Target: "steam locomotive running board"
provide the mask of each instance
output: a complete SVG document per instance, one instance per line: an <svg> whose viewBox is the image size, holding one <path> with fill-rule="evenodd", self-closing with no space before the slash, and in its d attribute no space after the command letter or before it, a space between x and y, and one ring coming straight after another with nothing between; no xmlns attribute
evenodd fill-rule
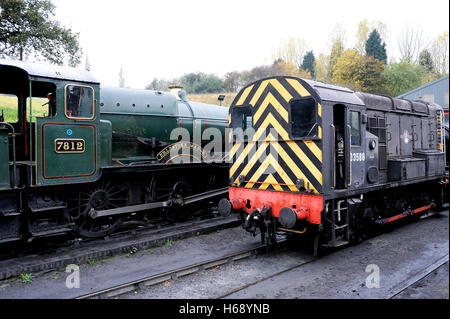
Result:
<svg viewBox="0 0 450 319"><path fill-rule="evenodd" d="M207 199L226 195L228 192L228 187L218 189L190 196L183 198L177 198L171 199L167 201L157 202L135 205L111 209L103 210L98 211L92 208L89 214L91 218L96 218L108 216L118 215L139 212L154 209L168 207L173 206L171 205L183 206Z"/></svg>

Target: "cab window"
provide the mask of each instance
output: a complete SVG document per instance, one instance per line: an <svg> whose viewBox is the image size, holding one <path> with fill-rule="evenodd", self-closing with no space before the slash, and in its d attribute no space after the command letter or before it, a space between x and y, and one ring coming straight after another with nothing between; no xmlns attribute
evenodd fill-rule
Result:
<svg viewBox="0 0 450 319"><path fill-rule="evenodd" d="M70 118L77 118L90 119L94 117L94 91L92 87L73 85L67 85L65 91L65 108L66 116Z"/></svg>
<svg viewBox="0 0 450 319"><path fill-rule="evenodd" d="M231 117L231 124L232 128L240 128L245 131L247 129L252 127L253 123L253 119L251 106L240 106L238 107L234 107L232 108Z"/></svg>
<svg viewBox="0 0 450 319"><path fill-rule="evenodd" d="M289 105L290 111L290 118L291 138L310 138L318 136L317 111L316 104L314 99L310 97L300 99L292 100Z"/></svg>
<svg viewBox="0 0 450 319"><path fill-rule="evenodd" d="M0 94L0 122L7 122L14 123L18 121L18 108L19 110L18 102L18 98L16 95L6 94Z"/></svg>

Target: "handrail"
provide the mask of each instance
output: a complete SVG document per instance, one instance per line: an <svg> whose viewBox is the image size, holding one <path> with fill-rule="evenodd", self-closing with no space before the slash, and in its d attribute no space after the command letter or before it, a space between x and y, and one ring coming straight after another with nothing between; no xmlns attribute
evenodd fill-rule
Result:
<svg viewBox="0 0 450 319"><path fill-rule="evenodd" d="M5 122L0 122L0 125L4 125L10 127L12 132L12 136L13 146L13 178L13 188L17 188L16 183L17 179L16 174L16 152L15 141L16 135L14 127L9 123Z"/></svg>
<svg viewBox="0 0 450 319"><path fill-rule="evenodd" d="M331 141L332 149L332 174L333 172L332 179L332 188L333 190L336 186L336 157L335 138L335 127L333 124L329 124L332 129L331 131L332 135L332 143Z"/></svg>

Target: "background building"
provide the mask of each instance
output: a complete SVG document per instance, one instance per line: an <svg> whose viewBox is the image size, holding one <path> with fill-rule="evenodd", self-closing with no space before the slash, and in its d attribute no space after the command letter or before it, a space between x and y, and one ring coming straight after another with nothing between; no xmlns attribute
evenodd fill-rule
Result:
<svg viewBox="0 0 450 319"><path fill-rule="evenodd" d="M403 94L397 97L413 100L420 100L441 105L444 109L445 115L445 120L448 126L449 104L449 75L443 77L432 82L426 84L409 92Z"/></svg>

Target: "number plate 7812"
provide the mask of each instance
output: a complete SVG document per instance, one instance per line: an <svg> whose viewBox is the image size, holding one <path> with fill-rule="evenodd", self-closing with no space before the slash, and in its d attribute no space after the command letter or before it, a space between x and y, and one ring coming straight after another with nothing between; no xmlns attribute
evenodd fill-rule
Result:
<svg viewBox="0 0 450 319"><path fill-rule="evenodd" d="M82 139L55 139L55 152L58 153L84 153L85 151L85 141Z"/></svg>

